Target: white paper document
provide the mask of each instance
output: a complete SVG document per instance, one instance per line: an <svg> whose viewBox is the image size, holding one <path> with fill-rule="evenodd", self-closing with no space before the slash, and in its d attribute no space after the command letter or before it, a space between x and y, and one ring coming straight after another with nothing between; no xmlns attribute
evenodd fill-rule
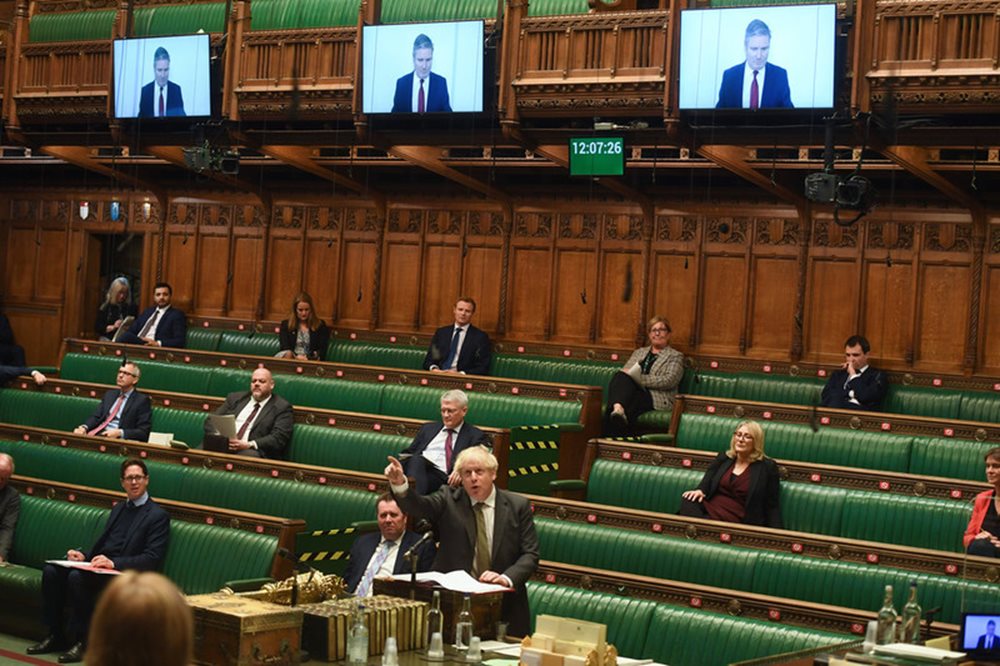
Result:
<svg viewBox="0 0 1000 666"><path fill-rule="evenodd" d="M228 439L236 438L235 415L230 414L224 415L209 414L208 419L210 424L220 435Z"/></svg>
<svg viewBox="0 0 1000 666"><path fill-rule="evenodd" d="M46 563L68 568L78 569L98 574L109 575L118 575L122 572L115 569L99 568L94 566L88 561L58 560L46 560Z"/></svg>
<svg viewBox="0 0 1000 666"><path fill-rule="evenodd" d="M436 572L424 572L416 574L416 581L421 582L428 581L436 583L446 589L457 592L473 594L510 591L510 589L500 585L479 582L463 570L457 570L446 573ZM411 574L397 574L392 577L397 580L406 581L410 580Z"/></svg>

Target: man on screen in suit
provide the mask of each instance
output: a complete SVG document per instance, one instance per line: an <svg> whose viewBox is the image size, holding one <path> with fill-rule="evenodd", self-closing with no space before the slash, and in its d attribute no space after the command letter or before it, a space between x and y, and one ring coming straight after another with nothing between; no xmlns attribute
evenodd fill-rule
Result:
<svg viewBox="0 0 1000 666"><path fill-rule="evenodd" d="M434 46L430 38L423 34L419 34L414 41L413 50L414 71L403 76L397 80L392 110L393 113L409 112L451 112L447 83L445 78L430 71L432 64Z"/></svg>
<svg viewBox="0 0 1000 666"><path fill-rule="evenodd" d="M141 91L138 117L142 118L165 117L186 117L181 87L175 83L169 81L170 57L166 49L158 46L154 54L154 80L142 87Z"/></svg>
<svg viewBox="0 0 1000 666"><path fill-rule="evenodd" d="M148 471L144 461L131 457L122 463L120 471L121 483L127 497L112 508L104 530L90 551L71 549L65 555L66 560L89 564L96 569L151 571L162 569L170 537L170 517L148 494ZM49 634L43 641L28 648L27 654L41 654L59 651L69 645L69 649L57 658L60 663L80 662L83 658L90 620L101 592L112 576L48 563L44 568L42 577L43 615ZM64 610L69 607L68 622L64 628Z"/></svg>
<svg viewBox="0 0 1000 666"><path fill-rule="evenodd" d="M151 346L184 347L186 343L186 317L183 312L171 306L172 288L167 282L160 282L154 286L154 305L144 310L139 316L117 341L132 344L143 344Z"/></svg>
<svg viewBox="0 0 1000 666"><path fill-rule="evenodd" d="M112 438L121 438L147 442L151 429L152 416L150 398L135 389L141 374L138 366L132 362L124 362L118 371L116 380L117 388L106 392L97 408L85 422L74 429L73 433Z"/></svg>
<svg viewBox="0 0 1000 666"><path fill-rule="evenodd" d="M400 462L390 455L385 474L400 508L414 518L425 518L431 522L439 539L439 547L433 566L434 571L447 572L459 569L469 572L480 581L512 588L512 592L503 595L501 614L512 636L526 636L530 629L530 612L525 584L538 567L538 541L530 503L522 496L495 487L497 460L485 447L476 446L464 450L458 457L455 464L461 478L461 484L458 488L443 487L431 495L423 496L411 491Z"/></svg>
<svg viewBox="0 0 1000 666"><path fill-rule="evenodd" d="M988 652L992 655L1000 656L1000 637L995 635L996 623L992 619L987 622L985 634L979 637L976 647L977 651L981 651Z"/></svg>
<svg viewBox="0 0 1000 666"><path fill-rule="evenodd" d="M792 108L787 71L779 66L768 63L771 34L769 27L761 20L755 19L746 28L745 39L746 61L724 71L716 108L745 108L755 110L759 108Z"/></svg>
<svg viewBox="0 0 1000 666"><path fill-rule="evenodd" d="M379 532L369 532L358 537L352 546L348 565L343 576L347 591L361 597L372 595L372 583L375 578L389 577L395 574L410 572L410 563L403 556L408 550L420 541L422 535L406 529L407 516L401 511L392 495L386 492L378 498L376 503ZM417 573L431 570L436 550L433 542L425 542L417 551Z"/></svg>
<svg viewBox="0 0 1000 666"><path fill-rule="evenodd" d="M491 360L491 343L487 334L470 323L476 308L476 302L470 297L460 297L454 306L454 324L439 328L434 334L423 363L423 369L433 371L456 372L466 374L489 375Z"/></svg>
<svg viewBox="0 0 1000 666"><path fill-rule="evenodd" d="M422 495L430 494L445 484L457 486L462 482L454 467L454 462L460 452L474 445L491 445L489 438L484 432L464 420L468 410L468 397L462 390L452 390L442 394L440 402L441 420L423 425L408 448L401 453L409 456L403 461L404 470L409 477L414 479L415 492Z"/></svg>
<svg viewBox="0 0 1000 666"><path fill-rule="evenodd" d="M293 408L289 402L273 392L274 384L273 374L267 369L260 366L252 373L249 391L230 393L223 404L212 413L218 415L235 415L236 436L228 441L228 452L232 454L274 459L284 459L293 432ZM206 436L219 436L207 418L204 425Z"/></svg>
<svg viewBox="0 0 1000 666"><path fill-rule="evenodd" d="M888 388L886 376L883 372L869 365L868 358L870 343L864 336L853 335L845 343L845 362L840 369L832 373L822 392L821 405L826 407L875 411L880 410Z"/></svg>

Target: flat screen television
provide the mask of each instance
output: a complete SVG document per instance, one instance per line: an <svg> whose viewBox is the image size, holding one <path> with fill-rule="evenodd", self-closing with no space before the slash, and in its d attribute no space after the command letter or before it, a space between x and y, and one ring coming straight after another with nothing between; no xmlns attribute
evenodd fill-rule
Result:
<svg viewBox="0 0 1000 666"><path fill-rule="evenodd" d="M113 66L114 116L119 119L134 118L165 120L187 117L207 117L212 115L211 75L208 34L114 40L113 47Z"/></svg>
<svg viewBox="0 0 1000 666"><path fill-rule="evenodd" d="M390 25L364 26L362 36L362 111L369 114L458 113L479 113L484 109L484 22L470 21Z"/></svg>
<svg viewBox="0 0 1000 666"><path fill-rule="evenodd" d="M678 105L679 110L729 109L756 110L791 109L828 109L834 106L836 49L836 5L831 4L745 7L681 11Z"/></svg>

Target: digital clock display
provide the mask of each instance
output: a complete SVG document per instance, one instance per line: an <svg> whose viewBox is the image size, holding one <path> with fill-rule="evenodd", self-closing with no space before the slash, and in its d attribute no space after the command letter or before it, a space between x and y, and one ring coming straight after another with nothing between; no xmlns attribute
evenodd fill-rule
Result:
<svg viewBox="0 0 1000 666"><path fill-rule="evenodd" d="M624 141L622 137L589 137L587 138L571 138L569 144L570 176L621 176L624 172Z"/></svg>

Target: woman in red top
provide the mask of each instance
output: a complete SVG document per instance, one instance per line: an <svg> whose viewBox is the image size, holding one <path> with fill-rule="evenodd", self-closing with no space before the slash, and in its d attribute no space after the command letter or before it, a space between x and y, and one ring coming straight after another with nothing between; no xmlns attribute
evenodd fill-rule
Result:
<svg viewBox="0 0 1000 666"><path fill-rule="evenodd" d="M754 421L743 421L736 428L727 451L720 453L708 468L698 488L683 493L679 515L778 528L783 528L780 506L780 485L778 469L775 462L764 455L764 433L762 427Z"/></svg>
<svg viewBox="0 0 1000 666"><path fill-rule="evenodd" d="M987 452L984 457L987 482L994 487L977 495L972 515L963 539L968 554L989 557L1000 557L1000 491L1000 447L995 447Z"/></svg>

